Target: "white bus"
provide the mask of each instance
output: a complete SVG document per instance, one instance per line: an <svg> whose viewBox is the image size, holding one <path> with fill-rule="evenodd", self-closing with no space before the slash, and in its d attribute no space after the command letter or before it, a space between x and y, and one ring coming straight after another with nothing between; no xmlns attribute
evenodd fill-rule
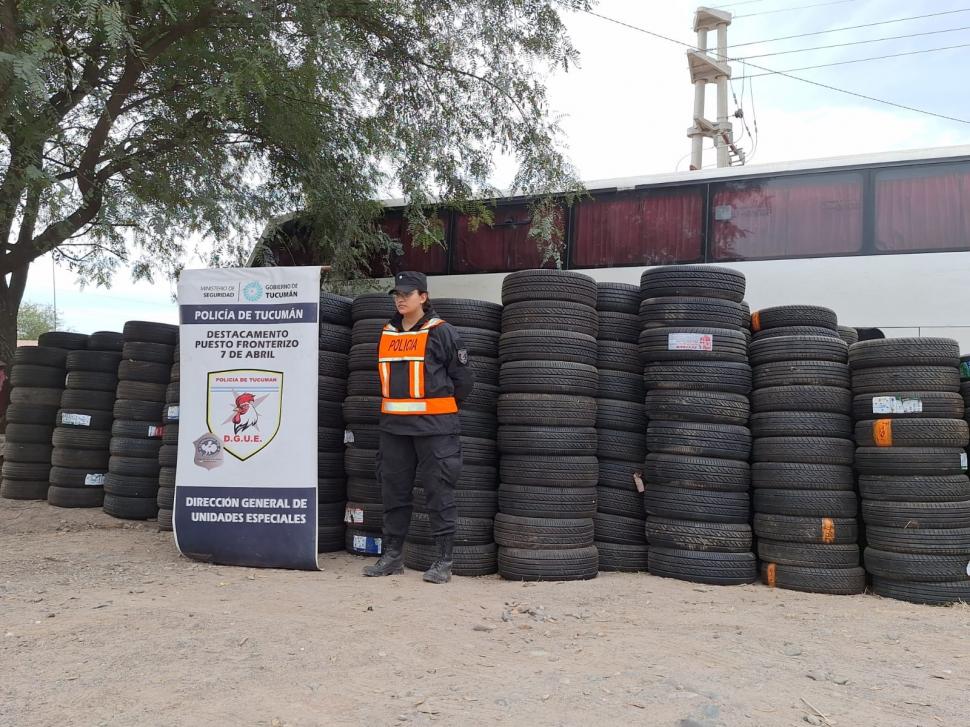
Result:
<svg viewBox="0 0 970 727"><path fill-rule="evenodd" d="M747 299L752 309L797 303L825 305L837 311L841 325L881 328L887 336L945 336L958 339L964 351L970 351L970 146L854 156L587 182L590 196L563 210L565 248L562 266L604 281L636 283L647 266L684 263L710 263L734 267L747 275ZM528 233L530 225L528 199L512 197L495 200L495 225L475 228L458 212L443 213L446 245L426 251L410 246L400 200L387 202L383 228L403 242L404 254L392 262L392 270L415 269L429 274L433 297L463 297L500 301L501 283L507 272L540 266L541 256ZM281 265L310 264L289 246L274 243L295 233L295 218L272 225L264 235Z"/></svg>

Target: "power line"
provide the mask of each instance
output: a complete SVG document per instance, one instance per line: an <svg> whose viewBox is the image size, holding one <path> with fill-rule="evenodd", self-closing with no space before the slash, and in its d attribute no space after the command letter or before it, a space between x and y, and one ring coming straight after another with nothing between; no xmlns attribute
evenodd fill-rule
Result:
<svg viewBox="0 0 970 727"><path fill-rule="evenodd" d="M959 9L893 19L851 26L847 26L818 31L778 37L755 41L733 44L734 48L800 38L845 31L879 26L922 19L949 15L970 12L970 8Z"/></svg>
<svg viewBox="0 0 970 727"><path fill-rule="evenodd" d="M734 16L734 19L746 18L767 15L783 13L814 8L841 4L845 4L851 2L855 2L858 0L829 0L825 2L786 8L764 11L742 15Z"/></svg>
<svg viewBox="0 0 970 727"><path fill-rule="evenodd" d="M786 71L776 71L769 68L745 61L750 67L818 87L893 107L947 120L970 125L970 120L946 115L875 97L862 93L840 88L820 82L792 75ZM701 50L692 45L638 26L603 15L591 10L584 10L583 12L623 27L697 51Z"/></svg>
<svg viewBox="0 0 970 727"><path fill-rule="evenodd" d="M847 42L792 50L788 50L740 57L738 60L744 60L799 53L820 50L860 45L872 43L912 38L966 30L970 30L970 26L963 26L959 27L917 33Z"/></svg>
<svg viewBox="0 0 970 727"><path fill-rule="evenodd" d="M769 71L750 75L749 78L763 77L778 74L783 75L787 73L846 65L865 62L895 58L956 49L970 47L970 43L911 51L864 58L841 61L815 65L789 69L782 71Z"/></svg>

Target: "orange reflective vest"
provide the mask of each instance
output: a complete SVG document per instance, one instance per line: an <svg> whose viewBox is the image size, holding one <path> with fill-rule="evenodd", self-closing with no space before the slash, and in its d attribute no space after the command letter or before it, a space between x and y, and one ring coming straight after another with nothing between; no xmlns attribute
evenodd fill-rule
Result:
<svg viewBox="0 0 970 727"><path fill-rule="evenodd" d="M382 413L398 415L423 415L454 414L458 412L457 402L453 396L427 398L425 394L425 359L430 330L445 322L438 318L430 318L420 329L412 331L398 331L390 324L385 325L379 342L378 363L382 392ZM391 398L391 380L392 372L395 378L395 389L400 392L401 386L397 382L397 377L406 375L408 398Z"/></svg>

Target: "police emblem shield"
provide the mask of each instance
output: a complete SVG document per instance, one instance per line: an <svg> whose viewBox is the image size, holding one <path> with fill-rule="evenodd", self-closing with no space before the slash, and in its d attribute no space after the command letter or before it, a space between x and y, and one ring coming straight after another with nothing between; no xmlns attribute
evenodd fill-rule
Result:
<svg viewBox="0 0 970 727"><path fill-rule="evenodd" d="M279 430L282 410L283 372L251 369L238 369L212 372L208 373L207 400L207 424L210 432L217 437L225 452L241 461L249 459L267 447L273 440Z"/></svg>

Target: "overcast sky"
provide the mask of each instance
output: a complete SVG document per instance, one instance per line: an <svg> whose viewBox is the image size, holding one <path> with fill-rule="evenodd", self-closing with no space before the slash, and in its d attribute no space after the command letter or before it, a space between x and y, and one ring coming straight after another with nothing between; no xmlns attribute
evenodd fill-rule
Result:
<svg viewBox="0 0 970 727"><path fill-rule="evenodd" d="M551 106L561 117L569 153L582 179L589 180L669 172L687 168L693 96L683 47L584 13L566 18L572 38L581 55L581 67L549 79ZM758 146L752 164L872 152L970 144L970 124L941 119L872 102L775 75L734 81L734 89L752 132L757 118ZM963 0L928 0L918 3L895 0L748 0L726 5L737 15L729 30L729 54L732 58L933 31L963 29L917 37L752 59L752 63L779 70L970 43L970 11L771 43L765 39L960 9ZM964 90L965 77L958 70L970 61L969 47L793 73L815 81L952 117L970 120L970 96ZM123 271L110 289L89 288L80 293L71 273L53 269L49 257L33 264L24 300L51 304L56 284L57 304L70 328L83 332L103 329L120 330L125 320L142 319L175 322L174 286L166 281L134 284ZM595 9L598 13L688 43L693 43L692 19L696 4L684 1L602 0ZM764 71L732 63L735 78ZM510 170L502 164L495 182L507 187ZM736 135L749 152L754 144L738 125ZM708 96L708 119L715 116L713 87ZM818 7L775 13L777 9L826 3ZM713 150L705 153L705 164L714 164Z"/></svg>

